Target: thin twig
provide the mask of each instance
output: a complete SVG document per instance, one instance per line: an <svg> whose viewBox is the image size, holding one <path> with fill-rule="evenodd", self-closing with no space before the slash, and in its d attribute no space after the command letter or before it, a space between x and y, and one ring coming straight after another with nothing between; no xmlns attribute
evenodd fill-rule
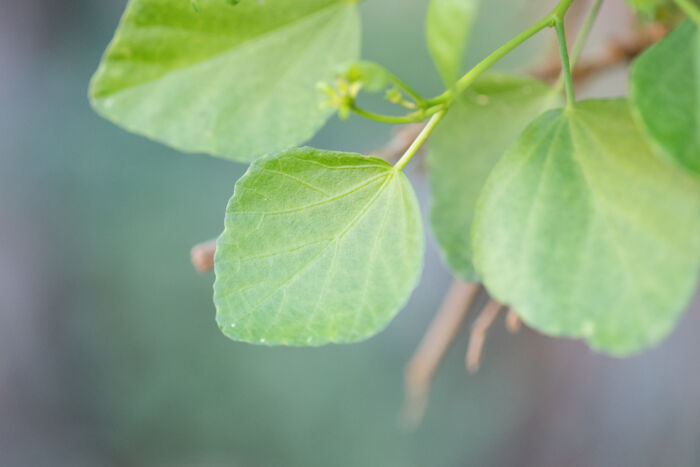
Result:
<svg viewBox="0 0 700 467"><path fill-rule="evenodd" d="M579 83L598 73L620 64L630 61L660 39L667 33L667 29L659 23L639 33L636 37L624 41L620 40L613 41L608 45L603 53L596 57L584 60L580 60L572 72L572 79ZM531 71L531 75L542 80L552 83L558 79L561 69L561 62L553 60Z"/></svg>
<svg viewBox="0 0 700 467"><path fill-rule="evenodd" d="M211 270L214 266L214 258L216 247L216 239L214 239L195 245L191 250L191 261L194 267L198 272L203 273Z"/></svg>
<svg viewBox="0 0 700 467"><path fill-rule="evenodd" d="M414 355L407 365L405 373L405 400L402 412L404 421L411 426L416 426L420 421L424 413L432 378L447 349L457 334L466 315L471 305L477 296L481 286L475 283L468 283L455 279L451 286Z"/></svg>
<svg viewBox="0 0 700 467"><path fill-rule="evenodd" d="M507 313L505 321L507 330L513 334L517 333L520 329L522 325L522 322L520 318L514 311L511 307Z"/></svg>
<svg viewBox="0 0 700 467"><path fill-rule="evenodd" d="M469 345L465 359L467 370L472 373L478 371L484 344L488 330L497 316L503 305L498 301L491 299L474 322L470 337Z"/></svg>

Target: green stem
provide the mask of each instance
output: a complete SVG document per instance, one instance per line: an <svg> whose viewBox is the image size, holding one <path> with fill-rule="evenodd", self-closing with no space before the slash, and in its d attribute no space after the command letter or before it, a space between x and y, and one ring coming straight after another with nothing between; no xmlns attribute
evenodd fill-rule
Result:
<svg viewBox="0 0 700 467"><path fill-rule="evenodd" d="M464 91L482 74L504 57L530 38L545 28L555 26L561 23L563 28L563 17L574 0L560 0L553 10L543 18L504 44L481 61L458 80L454 88L445 92L435 98L419 101L427 108L404 116L392 116L377 114L361 109L353 104L350 108L358 115L381 122L398 124L405 123L419 122L431 115L436 115L446 109L451 104L455 97ZM399 84L400 80L395 83L413 97L420 98L417 94L404 85ZM569 66L567 54L567 67ZM568 73L570 79L570 69Z"/></svg>
<svg viewBox="0 0 700 467"><path fill-rule="evenodd" d="M493 52L475 66L459 79L455 85L456 95L460 94L465 90L482 74L490 68L497 62L524 42L539 32L552 24L552 19L549 15L519 34ZM442 103L449 103L453 98L453 90L447 90L441 95L429 100L427 102L431 104Z"/></svg>
<svg viewBox="0 0 700 467"><path fill-rule="evenodd" d="M597 17L602 5L603 0L595 0L588 13L574 43L570 57L571 67L573 69L578 60Z"/></svg>
<svg viewBox="0 0 700 467"><path fill-rule="evenodd" d="M571 107L575 101L569 57L567 48L566 37L563 18L557 21L555 25L558 41L562 64L562 74L566 90L567 100L567 107Z"/></svg>
<svg viewBox="0 0 700 467"><path fill-rule="evenodd" d="M400 124L415 123L423 121L428 117L436 113L445 106L434 106L427 109L415 112L402 116L395 116L380 114L365 110L352 103L349 108L355 113L360 116L383 123L396 124Z"/></svg>
<svg viewBox="0 0 700 467"><path fill-rule="evenodd" d="M402 170L412 158L427 139L435 127L445 115L447 109L444 109L433 115L411 145L396 163L394 167L397 171Z"/></svg>
<svg viewBox="0 0 700 467"><path fill-rule="evenodd" d="M603 0L596 0L588 12L575 41L570 56L570 66L573 71L574 69L583 49L600 10ZM562 92L564 85L564 74L562 73L554 87L557 92Z"/></svg>
<svg viewBox="0 0 700 467"><path fill-rule="evenodd" d="M402 80L397 76L392 73L389 74L391 80L395 85L401 89L409 96L414 99L414 100L418 106L422 106L427 101L414 90Z"/></svg>
<svg viewBox="0 0 700 467"><path fill-rule="evenodd" d="M573 2L575 0L561 0L555 7L552 11L549 16L551 16L555 21L559 21L563 20L564 16Z"/></svg>
<svg viewBox="0 0 700 467"><path fill-rule="evenodd" d="M675 0L676 4L678 5L680 9L684 11L684 13L695 21L700 26L700 8L691 0Z"/></svg>
<svg viewBox="0 0 700 467"><path fill-rule="evenodd" d="M469 87L482 74L490 68L496 63L523 43L545 28L554 26L561 19L573 2L575 0L562 0L551 12L539 21L510 40L497 49L480 62L459 79L456 85L457 96ZM449 90L439 96L426 102L433 104L444 102L449 103L453 98L453 91Z"/></svg>

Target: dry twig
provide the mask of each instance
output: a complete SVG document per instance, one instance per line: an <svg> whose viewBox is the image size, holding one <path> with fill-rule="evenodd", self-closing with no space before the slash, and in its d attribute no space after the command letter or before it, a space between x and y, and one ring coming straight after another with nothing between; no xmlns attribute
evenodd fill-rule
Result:
<svg viewBox="0 0 700 467"><path fill-rule="evenodd" d="M488 330L497 316L503 305L498 301L491 299L474 322L470 336L469 345L465 359L466 366L469 372L474 372L478 371L484 344Z"/></svg>
<svg viewBox="0 0 700 467"><path fill-rule="evenodd" d="M475 283L466 283L455 278L440 308L435 316L414 355L407 365L405 373L405 400L402 412L403 418L409 425L414 426L418 424L422 418L425 408L432 378L447 349L456 336L471 305L477 296L481 286Z"/></svg>
<svg viewBox="0 0 700 467"><path fill-rule="evenodd" d="M195 245L191 250L191 261L196 270L201 273L209 271L214 267L214 256L216 248L216 239L214 239Z"/></svg>
<svg viewBox="0 0 700 467"><path fill-rule="evenodd" d="M507 330L512 334L517 333L520 329L522 325L522 321L512 308L510 308L507 313L505 321Z"/></svg>

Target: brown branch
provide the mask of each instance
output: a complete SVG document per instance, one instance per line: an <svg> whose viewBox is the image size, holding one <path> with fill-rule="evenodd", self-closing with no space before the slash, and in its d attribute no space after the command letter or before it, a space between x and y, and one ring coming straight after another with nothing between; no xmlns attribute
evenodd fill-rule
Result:
<svg viewBox="0 0 700 467"><path fill-rule="evenodd" d="M471 305L477 296L481 286L475 283L468 283L455 279L446 295L440 308L436 314L414 355L407 365L405 372L405 400L402 412L404 421L411 426L418 425L424 413L432 378L450 344L454 339Z"/></svg>
<svg viewBox="0 0 700 467"><path fill-rule="evenodd" d="M195 245L191 250L190 257L191 255L191 261L194 267L198 272L203 273L210 271L214 266L214 258L216 247L216 239L214 239Z"/></svg>
<svg viewBox="0 0 700 467"><path fill-rule="evenodd" d="M498 301L491 299L484 308L475 321L472 328L469 345L465 359L467 370L472 373L478 371L484 344L488 330L494 321L501 309L503 305Z"/></svg>
<svg viewBox="0 0 700 467"><path fill-rule="evenodd" d="M522 325L522 321L512 308L510 308L507 313L505 321L507 330L513 334L517 333L520 329Z"/></svg>

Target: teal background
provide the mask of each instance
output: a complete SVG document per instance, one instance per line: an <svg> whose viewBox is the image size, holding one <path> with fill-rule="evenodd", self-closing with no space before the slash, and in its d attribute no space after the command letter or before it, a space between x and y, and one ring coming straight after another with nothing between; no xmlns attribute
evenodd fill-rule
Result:
<svg viewBox="0 0 700 467"><path fill-rule="evenodd" d="M184 155L119 129L91 112L86 97L87 84L124 8L124 1L28 0L0 5L0 466L468 466L536 465L541 466L700 466L700 352L698 302L685 316L676 332L657 349L623 361L595 354L580 343L550 339L527 330L511 337L499 319L488 338L481 372L467 376L462 364L467 338L463 332L438 372L425 421L416 431L407 431L399 425L403 370L450 281L430 239L423 278L410 303L386 331L365 343L312 349L265 348L230 342L217 330L211 298L212 276L195 274L189 262L189 247L221 232L225 205L246 166L204 156ZM424 0L373 0L362 3L365 57L382 62L427 95L439 92L439 80L423 43ZM535 20L547 6L534 0L492 0L484 3L468 55L472 63ZM390 127L353 118L347 122L331 121L311 144L330 149L369 151L382 145L392 133ZM521 69L552 48L547 31L499 65L501 69ZM608 95L623 92L624 79L614 73L593 82L583 93ZM425 210L428 206L426 181L419 161L409 171ZM620 4L602 11L615 30L625 21Z"/></svg>

